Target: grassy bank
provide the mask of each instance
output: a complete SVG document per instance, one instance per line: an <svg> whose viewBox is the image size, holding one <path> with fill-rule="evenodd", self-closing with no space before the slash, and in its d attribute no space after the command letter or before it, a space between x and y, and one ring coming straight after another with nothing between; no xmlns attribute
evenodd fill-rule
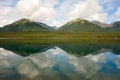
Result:
<svg viewBox="0 0 120 80"><path fill-rule="evenodd" d="M116 38L120 38L120 32L103 32L101 33L97 32L99 33L86 32L82 33L78 32L16 32L12 33L6 32L8 33L0 33L0 38L11 38L18 39L16 38L21 39L83 39L81 38L86 39L94 39L97 38L95 39L99 38L97 39L107 38L105 39L110 38L108 39L113 38L115 39Z"/></svg>
<svg viewBox="0 0 120 80"><path fill-rule="evenodd" d="M43 43L50 44L54 44L58 43L56 44L67 43L72 43L70 44L75 43L80 43L84 42L85 43L89 42L100 43L116 43L120 42L120 33L118 32L114 32L94 33L90 32L92 33L89 33L85 32L87 33L69 32L18 32L14 33L0 33L0 38L6 38L4 39L0 39L0 42L3 43L9 42L10 43L37 43L41 44Z"/></svg>

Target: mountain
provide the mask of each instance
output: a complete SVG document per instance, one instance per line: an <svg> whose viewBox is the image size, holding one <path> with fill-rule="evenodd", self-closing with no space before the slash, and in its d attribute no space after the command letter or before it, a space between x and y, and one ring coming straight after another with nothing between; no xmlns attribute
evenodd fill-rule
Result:
<svg viewBox="0 0 120 80"><path fill-rule="evenodd" d="M58 31L62 31L75 32L98 32L105 31L104 28L100 27L100 26L93 24L93 23L83 19L77 18L79 19L73 20L67 23L60 28L59 27Z"/></svg>
<svg viewBox="0 0 120 80"><path fill-rule="evenodd" d="M48 26L47 24L39 22L35 22L28 19L22 18L24 19L21 19L11 24L7 25L3 27L0 27L0 32L31 32L46 31L59 31L63 32L61 31L66 32L64 31L69 32L97 32L112 31L110 32L120 31L120 21L115 22L111 24L102 23L98 21L93 21L91 22L84 19L77 18L79 19L73 20L71 21L66 23L66 24L59 28L58 28L55 26Z"/></svg>
<svg viewBox="0 0 120 80"><path fill-rule="evenodd" d="M110 24L102 23L98 21L92 21L92 23L93 23L104 28L108 31L113 31L111 32L120 31L120 21L114 22Z"/></svg>
<svg viewBox="0 0 120 80"><path fill-rule="evenodd" d="M19 55L24 56L28 56L35 53L40 52L42 52L54 46L52 45L41 45L43 44L39 45L35 44L36 45L30 44L10 44L4 45L6 44L0 44L0 47L5 48L3 49L9 50ZM15 48L13 48L14 45ZM1 54L1 53L0 52L0 54Z"/></svg>
<svg viewBox="0 0 120 80"><path fill-rule="evenodd" d="M35 31L48 31L55 30L53 28L43 23L38 22L34 22L28 19L24 19L26 18L19 20L11 24L5 26L0 29L0 32L19 32L23 31L21 32L30 31L28 32Z"/></svg>
<svg viewBox="0 0 120 80"><path fill-rule="evenodd" d="M118 31L116 32L120 31L120 21L119 21L112 23L107 29L106 27L107 30L112 31Z"/></svg>
<svg viewBox="0 0 120 80"><path fill-rule="evenodd" d="M102 27L104 28L109 26L109 24L104 23L97 21L92 21L92 23Z"/></svg>

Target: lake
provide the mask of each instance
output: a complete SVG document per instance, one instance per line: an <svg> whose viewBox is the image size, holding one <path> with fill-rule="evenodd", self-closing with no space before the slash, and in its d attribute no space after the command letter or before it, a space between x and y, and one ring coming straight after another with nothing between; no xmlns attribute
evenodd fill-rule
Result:
<svg viewBox="0 0 120 80"><path fill-rule="evenodd" d="M105 41L97 42L90 42L84 41L86 42L66 43L49 43L51 44L46 43L42 43L42 44L34 42L30 43L31 42L28 43L0 42L0 80L119 80L120 78L120 43L118 42L111 42L107 41L107 44Z"/></svg>

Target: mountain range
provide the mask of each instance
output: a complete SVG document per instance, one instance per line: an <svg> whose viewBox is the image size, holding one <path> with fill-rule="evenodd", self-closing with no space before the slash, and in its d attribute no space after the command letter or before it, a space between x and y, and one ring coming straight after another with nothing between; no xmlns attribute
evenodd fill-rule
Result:
<svg viewBox="0 0 120 80"><path fill-rule="evenodd" d="M0 32L33 32L48 31L56 31L60 32L58 31L63 32L104 32L108 31L113 32L119 32L120 30L120 21L115 22L110 24L102 23L98 21L91 21L91 22L87 20L78 18L78 19L73 20L68 22L64 25L59 28L58 28L55 26L50 26L44 23L31 21L32 20L27 19L23 18L25 19L21 19L15 22L4 26L5 27L0 28Z"/></svg>

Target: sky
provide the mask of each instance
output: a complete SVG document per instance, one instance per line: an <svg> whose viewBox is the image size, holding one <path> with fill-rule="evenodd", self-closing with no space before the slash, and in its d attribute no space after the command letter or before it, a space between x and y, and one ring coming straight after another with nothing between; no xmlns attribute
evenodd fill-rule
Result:
<svg viewBox="0 0 120 80"><path fill-rule="evenodd" d="M63 25L67 22L71 20L73 20L79 18L86 19L90 21L96 20L102 22L107 23L111 23L120 20L120 0L0 0L0 27L1 27L8 24L13 23L13 22L18 20L22 18L26 18L32 20L32 21L41 22L45 23L51 26L55 26L59 27Z"/></svg>

